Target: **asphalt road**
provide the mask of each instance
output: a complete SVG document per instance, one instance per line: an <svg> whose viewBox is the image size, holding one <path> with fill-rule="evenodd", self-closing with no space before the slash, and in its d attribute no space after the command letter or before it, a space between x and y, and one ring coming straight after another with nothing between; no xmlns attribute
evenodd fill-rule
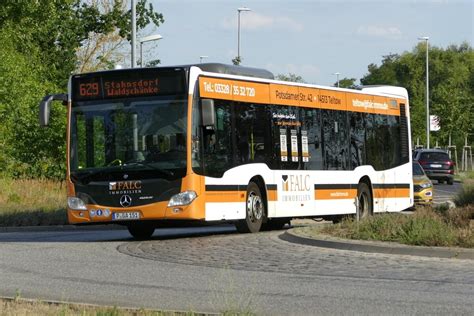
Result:
<svg viewBox="0 0 474 316"><path fill-rule="evenodd" d="M279 239L281 231L242 235L236 234L232 226L158 230L152 240L140 242L131 240L126 230L54 232L22 232L0 233L0 295L13 297L18 290L22 297L55 300L190 311L217 312L226 310L249 311L262 315L367 314L472 314L474 307L474 267L472 261L393 255L371 254L320 248L289 243Z"/></svg>
<svg viewBox="0 0 474 316"><path fill-rule="evenodd" d="M433 181L433 186L434 190L433 195L434 203L437 204L446 203L447 201L451 201L453 200L455 195L460 191L461 191L462 187L461 183L456 182L452 185L445 184L441 184L435 183L438 181Z"/></svg>

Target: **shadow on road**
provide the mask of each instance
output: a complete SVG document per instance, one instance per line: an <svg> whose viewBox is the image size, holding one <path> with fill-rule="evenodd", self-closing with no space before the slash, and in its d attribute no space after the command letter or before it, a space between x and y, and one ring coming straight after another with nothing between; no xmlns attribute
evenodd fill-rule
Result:
<svg viewBox="0 0 474 316"><path fill-rule="evenodd" d="M0 233L0 242L7 243L17 242L20 243L56 242L60 243L65 242L70 242L74 243L79 242L135 242L136 240L131 237L126 228L120 229L92 229L90 228L82 230L79 227L77 230L57 231L30 231L26 230L11 232L6 232ZM235 225L220 225L218 226L192 227L184 228L160 228L156 229L154 235L148 240L164 240L185 238L236 233Z"/></svg>

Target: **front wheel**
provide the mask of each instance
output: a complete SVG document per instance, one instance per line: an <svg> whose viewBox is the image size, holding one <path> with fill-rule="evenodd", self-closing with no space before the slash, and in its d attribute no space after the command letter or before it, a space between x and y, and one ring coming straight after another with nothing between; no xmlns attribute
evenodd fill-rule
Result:
<svg viewBox="0 0 474 316"><path fill-rule="evenodd" d="M360 220L368 217L372 215L373 213L373 204L372 197L369 186L366 183L362 182L358 185L357 198L358 196L357 215Z"/></svg>
<svg viewBox="0 0 474 316"><path fill-rule="evenodd" d="M129 232L135 239L140 240L145 240L150 238L153 234L155 230L155 226L151 225L152 224L141 222L137 222L135 223L131 223L127 225L128 230Z"/></svg>
<svg viewBox="0 0 474 316"><path fill-rule="evenodd" d="M260 190L257 184L251 181L247 189L246 210L246 219L238 221L235 225L238 232L243 233L254 233L259 232L262 226L263 220L265 213L265 204Z"/></svg>

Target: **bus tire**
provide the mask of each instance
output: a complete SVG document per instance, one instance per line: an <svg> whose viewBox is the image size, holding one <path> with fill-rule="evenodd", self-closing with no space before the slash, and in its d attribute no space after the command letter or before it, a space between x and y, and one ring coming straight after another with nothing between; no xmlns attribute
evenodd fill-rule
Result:
<svg viewBox="0 0 474 316"><path fill-rule="evenodd" d="M256 183L250 182L247 189L246 206L246 218L235 223L238 232L243 233L254 233L259 232L262 226L263 221L265 214L265 203L262 196L260 189Z"/></svg>
<svg viewBox="0 0 474 316"><path fill-rule="evenodd" d="M155 226L152 225L148 223L142 222L137 222L135 223L131 223L127 225L128 230L129 232L135 239L140 240L145 240L150 238L153 234L155 230Z"/></svg>
<svg viewBox="0 0 474 316"><path fill-rule="evenodd" d="M358 200L356 215L360 219L364 219L372 215L373 213L373 201L371 193L368 184L364 182L360 182L358 186L357 194Z"/></svg>

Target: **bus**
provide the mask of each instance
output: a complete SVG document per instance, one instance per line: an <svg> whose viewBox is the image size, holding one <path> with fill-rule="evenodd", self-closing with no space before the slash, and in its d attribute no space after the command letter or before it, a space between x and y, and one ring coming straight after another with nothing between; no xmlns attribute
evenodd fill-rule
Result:
<svg viewBox="0 0 474 316"><path fill-rule="evenodd" d="M372 86L359 89L347 89L275 80L271 72L261 69L213 63L184 66L124 69L71 75L68 85L68 94L47 95L40 103L40 126L48 126L51 102L62 101L67 107L67 215L70 224L98 224L113 223L125 225L132 236L138 239L150 238L158 226L185 223L234 223L239 232L254 233L264 229L280 229L294 218L321 218L335 221L347 215L363 218L380 212L398 212L413 206L413 195L409 103L406 89L392 86Z"/></svg>

